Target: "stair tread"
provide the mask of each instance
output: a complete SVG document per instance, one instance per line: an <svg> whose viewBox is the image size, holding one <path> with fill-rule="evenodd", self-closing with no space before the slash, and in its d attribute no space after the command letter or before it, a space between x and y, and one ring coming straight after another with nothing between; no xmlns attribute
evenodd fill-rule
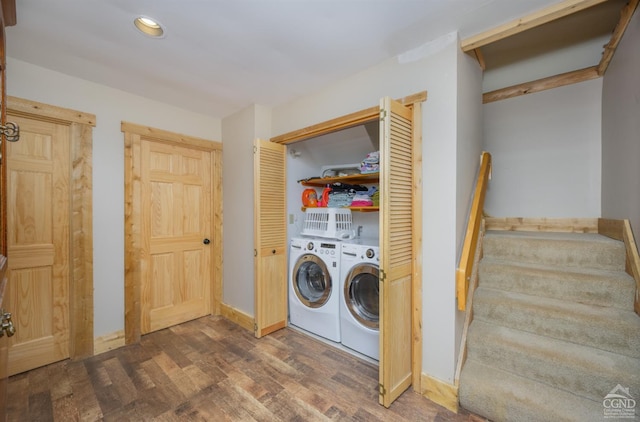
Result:
<svg viewBox="0 0 640 422"><path fill-rule="evenodd" d="M495 422L506 421L572 421L602 421L603 409L602 402L596 402L556 388L552 386L532 380L468 359L462 372L460 381L459 396L461 406L469 411L487 418Z"/></svg>
<svg viewBox="0 0 640 422"><path fill-rule="evenodd" d="M567 302L559 299L536 296L526 294L495 289L480 285L476 290L473 301L474 317L483 320L532 332L543 330L545 335L552 337L566 339L572 338L575 342L581 343L577 337L569 337L565 332L571 327L582 327L582 335L587 335L588 344L595 346L591 338L597 334L605 336L610 340L600 348L634 357L640 357L640 335L630 336L624 335L625 331L640 334L640 318L634 312L611 307L604 307L572 302ZM554 322L562 321L562 326L554 327Z"/></svg>
<svg viewBox="0 0 640 422"><path fill-rule="evenodd" d="M560 312L565 311L572 313L591 315L603 318L619 318L630 321L635 321L640 328L640 318L634 312L617 308L604 306L598 306L567 301L560 299L536 296L524 293L514 292L479 285L475 292L481 296L488 293L509 300L525 303L529 303L533 306L544 308L550 311L556 311Z"/></svg>
<svg viewBox="0 0 640 422"><path fill-rule="evenodd" d="M630 387L635 391L640 388L640 359L604 350L511 328L489 324L480 320L473 320L467 339L468 358L477 360L492 366L499 366L502 370L527 376L541 382L552 383L562 389L595 400L605 396L617 382Z"/></svg>
<svg viewBox="0 0 640 422"><path fill-rule="evenodd" d="M501 257L505 259L518 260L522 262L541 263L571 267L586 267L619 270L625 270L625 248L623 242L594 233L525 232L515 231L487 231L484 236L483 245L483 253L485 257Z"/></svg>
<svg viewBox="0 0 640 422"><path fill-rule="evenodd" d="M554 266L530 263L522 263L491 257L486 257L479 263L480 284L483 286L503 290L530 294L536 296L561 298L563 300L602 306L610 306L627 310L633 310L634 303L635 281L632 276L623 271L602 270L577 268L566 269Z"/></svg>

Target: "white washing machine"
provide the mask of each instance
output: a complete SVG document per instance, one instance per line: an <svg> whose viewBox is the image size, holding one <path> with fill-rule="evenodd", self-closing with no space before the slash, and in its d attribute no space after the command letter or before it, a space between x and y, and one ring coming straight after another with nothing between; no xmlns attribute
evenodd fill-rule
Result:
<svg viewBox="0 0 640 422"><path fill-rule="evenodd" d="M339 315L340 296L339 292L341 245L339 241L317 238L292 238L290 243L289 280L289 314L290 324L314 334L335 342L340 342L341 337Z"/></svg>
<svg viewBox="0 0 640 422"><path fill-rule="evenodd" d="M379 247L376 239L370 240L364 239L360 240L356 239L342 244L340 287L341 296L340 307L340 314L341 344L373 359L379 360Z"/></svg>

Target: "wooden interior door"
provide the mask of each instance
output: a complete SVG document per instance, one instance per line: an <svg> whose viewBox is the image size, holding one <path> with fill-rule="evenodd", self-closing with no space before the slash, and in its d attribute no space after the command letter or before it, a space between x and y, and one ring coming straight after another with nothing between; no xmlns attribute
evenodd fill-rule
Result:
<svg viewBox="0 0 640 422"><path fill-rule="evenodd" d="M254 275L254 290L255 336L259 338L286 326L288 306L287 301L287 260L286 195L286 146L258 139L254 143Z"/></svg>
<svg viewBox="0 0 640 422"><path fill-rule="evenodd" d="M413 114L411 109L389 98L383 98L380 105L380 199L380 318L379 403L387 407L411 385L412 379L412 279L414 260L413 224L414 186L412 120Z"/></svg>
<svg viewBox="0 0 640 422"><path fill-rule="evenodd" d="M211 210L212 204L211 181L211 152L206 150L151 140L141 140L141 233L142 245L141 260L141 326L142 334L157 330L210 314L212 310L211 290L212 278L212 233Z"/></svg>
<svg viewBox="0 0 640 422"><path fill-rule="evenodd" d="M9 339L9 374L15 374L69 357L69 304L70 252L70 126L57 123L20 118L16 116L13 120L22 128L20 142L8 144L6 157L7 175L7 235L9 266L9 284L7 288L8 309L12 309L16 334Z"/></svg>

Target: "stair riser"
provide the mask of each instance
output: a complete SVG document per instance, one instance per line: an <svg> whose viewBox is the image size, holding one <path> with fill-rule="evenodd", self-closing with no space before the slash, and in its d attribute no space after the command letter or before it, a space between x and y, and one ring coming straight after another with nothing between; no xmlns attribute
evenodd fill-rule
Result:
<svg viewBox="0 0 640 422"><path fill-rule="evenodd" d="M603 276L546 270L493 263L488 263L484 261L480 263L479 274L482 285L491 288L571 301L599 306L608 306L633 311L634 301L635 283L631 277L625 274L618 276Z"/></svg>
<svg viewBox="0 0 640 422"><path fill-rule="evenodd" d="M501 298L497 300L490 300L483 296L474 297L474 317L487 322L541 335L585 345L636 358L640 358L640 342L637 325L626 324L626 321L594 320L586 320L583 315L565 313L556 309L530 305L526 303L512 301Z"/></svg>
<svg viewBox="0 0 640 422"><path fill-rule="evenodd" d="M624 244L605 243L595 246L593 242L581 241L551 240L533 238L499 237L485 237L483 245L483 252L484 256L522 263L532 263L562 267L569 267L590 268L617 271L624 271L625 265L625 259Z"/></svg>
<svg viewBox="0 0 640 422"><path fill-rule="evenodd" d="M601 422L603 418L602 399L595 401L582 398L558 389L501 371L494 368L488 368L469 359L461 374L459 394L460 405L471 412L485 417L494 422L511 422L515 421L538 422Z"/></svg>
<svg viewBox="0 0 640 422"><path fill-rule="evenodd" d="M471 331L468 340L467 357L493 367L499 368L542 383L553 385L562 390L596 401L601 400L615 385L619 384L629 387L636 392L640 387L640 360L626 358L622 356L609 356L602 358L591 356L587 353L583 355L569 356L561 350L556 351L543 349L535 344L524 344L506 341L502 338L485 335L482 339Z"/></svg>

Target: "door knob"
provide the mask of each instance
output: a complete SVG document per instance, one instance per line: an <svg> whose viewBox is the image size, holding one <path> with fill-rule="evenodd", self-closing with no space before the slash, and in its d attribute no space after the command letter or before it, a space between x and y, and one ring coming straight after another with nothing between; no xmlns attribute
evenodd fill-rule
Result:
<svg viewBox="0 0 640 422"><path fill-rule="evenodd" d="M205 244L206 245L210 244L210 239L206 238L203 240L204 245Z"/></svg>

